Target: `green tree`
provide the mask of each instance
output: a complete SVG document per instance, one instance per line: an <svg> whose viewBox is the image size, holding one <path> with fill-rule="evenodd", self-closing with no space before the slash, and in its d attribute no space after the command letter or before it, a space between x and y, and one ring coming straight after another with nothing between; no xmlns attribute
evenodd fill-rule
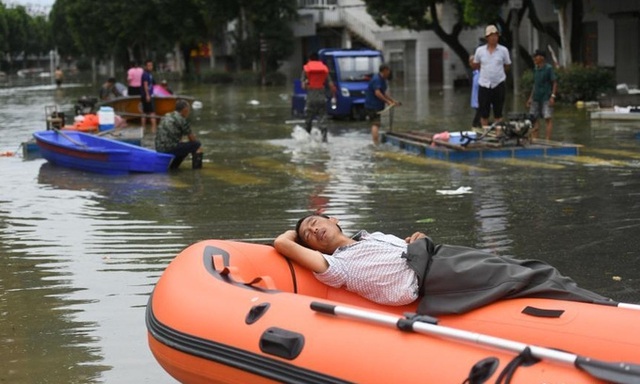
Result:
<svg viewBox="0 0 640 384"><path fill-rule="evenodd" d="M30 18L28 22L28 27L27 44L25 48L25 51L30 54L39 55L48 53L52 48L52 41L50 37L50 26L45 16L41 15L38 15Z"/></svg>
<svg viewBox="0 0 640 384"><path fill-rule="evenodd" d="M106 12L108 2L96 2L89 0L57 0L53 5L51 13L52 26L54 33L54 41L57 43L63 43L68 42L67 37L73 42L73 47L81 53L91 57L101 57L104 53L108 51L110 38L107 23L116 20L105 16L110 14ZM64 49L72 49L65 44L60 47ZM69 36L64 36L61 32L66 30Z"/></svg>
<svg viewBox="0 0 640 384"><path fill-rule="evenodd" d="M9 47L8 41L9 39L9 28L7 18L7 11L5 5L0 1L0 52L4 52L8 51Z"/></svg>
<svg viewBox="0 0 640 384"><path fill-rule="evenodd" d="M29 46L29 30L30 18L23 6L19 6L6 9L6 17L8 30L7 51L10 55L12 57L22 56L23 60L22 65L23 69L27 64L27 53Z"/></svg>
<svg viewBox="0 0 640 384"><path fill-rule="evenodd" d="M499 15L500 6L505 0L486 0L482 1L460 0L450 0L446 1L455 13L455 20L449 32L442 27L438 9L446 0L426 0L422 1L408 0L396 0L391 2L383 0L365 0L368 12L379 25L391 25L418 31L431 30L446 44L451 48L464 64L468 66L468 59L469 53L464 45L460 41L460 34L464 29L476 26L489 20L495 23L495 15Z"/></svg>
<svg viewBox="0 0 640 384"><path fill-rule="evenodd" d="M296 0L150 0L144 1L114 0L99 2L92 0L56 0L50 15L54 42L65 54L74 52L99 59L111 56L121 58L125 63L146 58L163 59L164 54L172 51L180 55L189 69L189 52L200 43L216 42L220 43L226 39L226 29L229 22L236 20L237 32L233 37L234 42L242 68L249 68L260 58L259 43L260 35L267 39L269 67L276 67L281 59L289 55L292 49L292 35L287 22L297 16Z"/></svg>
<svg viewBox="0 0 640 384"><path fill-rule="evenodd" d="M280 60L291 55L293 51L293 32L290 27L290 21L294 20L297 16L297 2L290 0L255 0L252 9L260 11L253 14L253 21L258 38L262 38L266 44L266 49L265 56L267 71L274 71L278 69ZM260 47L259 40L258 42L258 50Z"/></svg>
<svg viewBox="0 0 640 384"><path fill-rule="evenodd" d="M275 70L278 66L278 62L291 54L293 47L293 34L289 27L289 22L297 17L297 2L293 0L241 0L236 3L237 7L234 11L235 16L234 20L237 20L236 29L232 36L235 46L237 62L241 69L249 69L256 63L260 61L261 55L260 48L262 39L268 49L265 53L268 70Z"/></svg>
<svg viewBox="0 0 640 384"><path fill-rule="evenodd" d="M528 14L535 28L540 31L547 34L563 47L563 52L573 46L573 51L579 50L580 44L580 38L579 29L582 24L582 0L547 0L560 10L559 19L572 18L573 31L570 44L566 34L561 23L561 35L565 34L564 38L542 24L537 17L534 2L530 0L524 0L522 8L516 12L510 12L503 16L505 8L509 4L509 0L398 0L391 2L384 0L365 0L368 11L379 25L390 25L418 31L431 30L445 43L451 48L464 64L468 65L467 60L469 53L459 40L460 34L464 29L474 27L483 26L490 23L499 25L502 30L501 43L510 48L512 47L512 34L510 28L513 17L518 17L517 24ZM445 3L455 12L455 18L450 31L444 29L439 18L438 7ZM517 47L524 57L528 57L529 53L522 47ZM571 62L571 53L562 55Z"/></svg>

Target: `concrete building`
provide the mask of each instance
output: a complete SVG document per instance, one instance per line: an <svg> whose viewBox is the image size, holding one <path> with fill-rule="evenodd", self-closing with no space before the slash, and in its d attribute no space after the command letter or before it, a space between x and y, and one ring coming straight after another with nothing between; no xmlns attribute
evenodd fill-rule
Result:
<svg viewBox="0 0 640 384"><path fill-rule="evenodd" d="M309 53L328 47L355 48L365 46L383 51L385 59L392 67L397 77L406 84L412 84L449 89L466 82L467 68L461 58L432 31L413 31L377 25L367 12L365 2L358 0L298 0L300 20L294 25L294 32L297 39L296 51L283 70L293 78L299 76L300 69ZM580 57L573 58L573 62L615 68L617 82L633 85L640 84L640 2L636 0L583 0L583 33ZM557 44L534 28L529 18L526 14L518 29L518 41L528 52L550 46L557 55L560 62L565 61ZM546 26L558 31L559 17L550 0L533 0L539 20ZM485 28L476 28L463 31L460 36L460 40L470 54L476 49ZM444 30L451 30L456 18L452 4L446 1L437 8ZM521 73L525 68L525 61L512 50L512 59L518 58L514 66L515 73ZM506 15L511 7L517 9L522 7L523 0L510 0L505 8ZM570 19L566 27L571 28Z"/></svg>

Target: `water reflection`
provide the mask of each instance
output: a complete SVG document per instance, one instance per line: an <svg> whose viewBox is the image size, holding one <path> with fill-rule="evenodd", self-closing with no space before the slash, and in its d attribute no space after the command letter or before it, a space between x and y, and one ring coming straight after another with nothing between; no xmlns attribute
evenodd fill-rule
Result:
<svg viewBox="0 0 640 384"><path fill-rule="evenodd" d="M168 261L184 246L180 234L188 225L164 225L134 218L122 208L137 201L144 194L156 194L167 187L167 178L96 178L89 174L58 168L39 161L31 161L3 169L4 187L0 206L2 255L3 321L13 326L1 326L3 340L0 358L9 364L5 378L12 382L42 382L42 378L53 374L56 382L92 382L105 375L112 368L103 362L126 357L134 362L140 359L141 350L121 349L122 337L127 334L132 338L144 337L144 324L127 314L127 308L138 307L141 315L150 285L149 278L156 279ZM106 310L112 316L123 316L119 322L99 322ZM24 183L24 172L37 174L37 183Z"/></svg>

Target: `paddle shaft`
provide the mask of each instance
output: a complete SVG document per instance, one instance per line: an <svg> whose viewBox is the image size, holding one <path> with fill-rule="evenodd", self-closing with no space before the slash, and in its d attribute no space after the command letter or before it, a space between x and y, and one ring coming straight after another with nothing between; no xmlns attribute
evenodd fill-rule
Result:
<svg viewBox="0 0 640 384"><path fill-rule="evenodd" d="M622 308L634 310L640 310L640 305L636 304L624 303L619 303L618 302L617 307Z"/></svg>
<svg viewBox="0 0 640 384"><path fill-rule="evenodd" d="M582 370L592 376L606 381L622 383L640 383L640 366L624 363L609 363L553 349L529 345L515 341L468 331L418 321L412 322L408 319L350 307L332 305L319 302L311 302L311 309L322 313L396 327L402 330L410 330L419 333L436 335L514 352L519 354L528 348L534 357L572 365Z"/></svg>
<svg viewBox="0 0 640 384"><path fill-rule="evenodd" d="M77 141L73 139L68 135L57 128L53 128L53 130L57 133L61 135L66 139L72 143L78 146L85 147L87 147L87 145L83 143Z"/></svg>

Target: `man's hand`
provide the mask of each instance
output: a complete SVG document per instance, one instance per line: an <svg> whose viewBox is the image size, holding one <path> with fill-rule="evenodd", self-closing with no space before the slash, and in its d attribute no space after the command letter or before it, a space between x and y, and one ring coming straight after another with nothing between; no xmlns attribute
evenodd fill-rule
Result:
<svg viewBox="0 0 640 384"><path fill-rule="evenodd" d="M418 239L427 237L424 233L420 232L415 232L415 233L405 239L405 240L407 243L411 243Z"/></svg>

